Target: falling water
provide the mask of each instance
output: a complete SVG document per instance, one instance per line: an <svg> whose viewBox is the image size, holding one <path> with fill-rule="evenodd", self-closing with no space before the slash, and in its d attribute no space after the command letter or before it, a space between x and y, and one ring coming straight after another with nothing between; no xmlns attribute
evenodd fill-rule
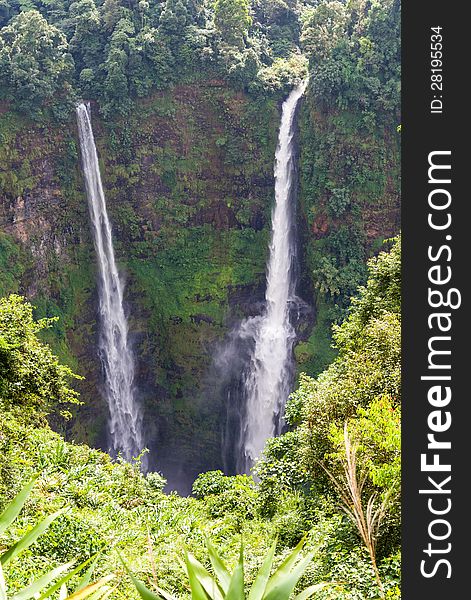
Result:
<svg viewBox="0 0 471 600"><path fill-rule="evenodd" d="M295 149L295 117L297 105L307 85L303 83L293 90L283 104L274 168L275 182L275 204L272 216L272 230L267 271L266 307L264 314L246 320L240 325L238 335L243 339L253 338L253 348L250 358L250 365L245 374L245 408L242 420L241 448L238 470L248 471L261 453L267 439L280 432L283 410L291 388L293 359L292 354L295 332L290 320L290 304L295 298L295 274L294 261L296 250L293 232L293 209L292 202L295 191L296 178Z"/></svg>
<svg viewBox="0 0 471 600"><path fill-rule="evenodd" d="M108 216L91 121L90 106L80 103L77 107L77 119L86 189L96 252L98 260L98 276L100 323L99 352L104 371L105 393L109 409L109 430L111 447L110 452L116 456L119 452L126 461L138 455L143 448L142 425L142 414L134 396L134 361L128 338L128 326L123 306L123 285L120 280L113 249L111 225Z"/></svg>

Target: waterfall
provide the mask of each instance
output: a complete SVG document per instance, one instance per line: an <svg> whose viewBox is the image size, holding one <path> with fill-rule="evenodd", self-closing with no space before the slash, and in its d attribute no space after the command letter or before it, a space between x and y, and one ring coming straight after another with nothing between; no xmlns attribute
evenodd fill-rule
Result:
<svg viewBox="0 0 471 600"><path fill-rule="evenodd" d="M238 338L253 341L249 359L249 365L243 376L244 384L245 405L242 417L238 471L249 471L254 462L260 455L268 438L280 433L285 403L291 390L293 370L293 358L292 354L295 332L290 320L290 304L295 301L295 268L296 242L294 234L294 202L296 190L295 116L298 103L306 87L306 82L294 88L283 104L274 168L275 184L275 203L272 215L272 228L267 269L267 285L265 297L265 309L262 315L247 319L239 325Z"/></svg>
<svg viewBox="0 0 471 600"><path fill-rule="evenodd" d="M84 177L98 266L99 314L100 318L99 353L104 372L105 394L109 410L109 419L110 453L115 456L120 453L126 461L138 455L143 447L142 424L142 413L135 399L134 380L134 360L128 337L128 326L123 305L123 285L120 279L114 255L111 226L108 216L97 154L91 122L90 106L80 102L76 109Z"/></svg>

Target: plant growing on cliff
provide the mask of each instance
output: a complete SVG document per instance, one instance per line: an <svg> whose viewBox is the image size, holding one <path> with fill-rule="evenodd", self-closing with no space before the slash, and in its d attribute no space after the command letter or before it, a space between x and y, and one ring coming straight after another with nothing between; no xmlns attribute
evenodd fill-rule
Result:
<svg viewBox="0 0 471 600"><path fill-rule="evenodd" d="M348 21L348 15L346 7L343 2L335 1L321 2L314 8L307 10L303 17L303 31L301 39L302 45L308 56L311 56L313 64L318 64L323 60L328 57L337 44L346 36L346 29Z"/></svg>
<svg viewBox="0 0 471 600"><path fill-rule="evenodd" d="M214 21L216 29L219 33L224 43L242 48L244 44L244 39L247 34L248 29L252 22L249 12L249 5L248 0L216 0L214 4Z"/></svg>

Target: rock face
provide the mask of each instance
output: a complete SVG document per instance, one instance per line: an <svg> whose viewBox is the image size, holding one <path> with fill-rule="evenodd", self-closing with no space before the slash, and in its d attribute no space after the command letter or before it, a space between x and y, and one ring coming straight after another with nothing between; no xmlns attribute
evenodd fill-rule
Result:
<svg viewBox="0 0 471 600"><path fill-rule="evenodd" d="M400 227L400 137L397 131L400 115L394 112L375 114L374 123L366 123L360 108L339 110L335 97L315 98L308 90L302 111L300 125L300 188L299 205L304 261L302 272L307 286L314 285L316 324L295 349L299 369L314 375L322 371L333 358L329 330L332 322L342 317L350 297L356 294L357 287L365 283L367 258L384 248L383 241L398 234Z"/></svg>
<svg viewBox="0 0 471 600"><path fill-rule="evenodd" d="M198 471L220 466L220 407L210 404L205 393L214 343L224 335L227 321L248 309L254 302L254 291L263 299L264 274L273 187L272 167L278 124L278 99L271 98L254 101L225 87L202 86L180 87L145 100L128 119L104 123L93 106L93 122L114 238L115 251L126 281L125 299L138 366L138 395L145 408L151 466L164 470L171 484L184 491ZM79 384L84 405L66 427L69 437L105 447L106 408L100 396L101 371L96 354L96 301L95 260L82 179L75 125L72 119L68 127L37 127L10 116L4 126L8 138L4 147L0 216L3 224L2 249L10 269L20 262L21 275L4 281L2 292L20 291L33 300L40 315L58 315L61 319L48 336L55 349L85 380Z"/></svg>
<svg viewBox="0 0 471 600"><path fill-rule="evenodd" d="M137 363L138 395L145 408L150 467L161 469L172 487L188 493L191 480L202 470L221 468L221 405L214 397L211 365L213 352L235 320L257 312L264 297L265 269L273 192L273 163L279 120L279 97L254 98L210 82L206 85L181 86L140 101L130 118L104 122L100 120L97 107L92 106L94 132L100 159L117 258L126 281L125 298ZM67 126L35 125L7 112L0 116L0 293L21 292L34 302L38 315L61 317L46 336L57 354L85 378L79 385L84 404L65 427L69 438L105 447L106 408L101 397L101 369L96 353L96 293L95 260L79 158L76 127L73 117ZM298 216L302 245L302 292L307 308L298 325L302 341L301 366L309 365L317 342L312 336L314 291L311 253L338 221L328 211L319 180L314 184L306 175L311 154L302 151L301 190ZM393 179L364 209L365 257L376 238L397 232L397 182ZM327 127L325 118L314 119L308 105L301 120L301 143L312 144L312 132ZM388 160L397 168L397 156L392 152Z"/></svg>

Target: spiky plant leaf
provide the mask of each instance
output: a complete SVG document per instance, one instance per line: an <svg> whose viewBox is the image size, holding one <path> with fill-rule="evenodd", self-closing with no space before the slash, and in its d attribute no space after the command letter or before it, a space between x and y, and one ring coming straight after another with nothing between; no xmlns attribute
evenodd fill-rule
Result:
<svg viewBox="0 0 471 600"><path fill-rule="evenodd" d="M68 596L67 600L83 600L90 597L94 594L101 592L97 597L101 597L103 591L107 591L109 588L104 589L107 583L116 577L113 573L106 576L93 583L88 585L84 588L73 593L72 595Z"/></svg>
<svg viewBox="0 0 471 600"><path fill-rule="evenodd" d="M138 593L143 600L160 600L158 596L148 589L142 582L132 575L127 566L126 569Z"/></svg>
<svg viewBox="0 0 471 600"><path fill-rule="evenodd" d="M194 568L189 559L188 553L185 553L185 562L184 567L186 571L189 581L191 592L192 600L208 600L208 595L206 593L203 587L198 578L197 572L195 572Z"/></svg>
<svg viewBox="0 0 471 600"><path fill-rule="evenodd" d="M34 478L27 484L23 488L9 504L0 516L0 535L2 535L16 518L23 507L26 501L37 478Z"/></svg>
<svg viewBox="0 0 471 600"><path fill-rule="evenodd" d="M57 590L61 590L61 594L63 586L66 590L66 594L68 593L66 587L67 582L81 571L93 560L92 567L94 567L100 553L97 553L79 565L72 571L66 575L58 581L41 595L37 600L44 600L51 597ZM82 588L78 586L75 591ZM89 583L88 580L85 585Z"/></svg>
<svg viewBox="0 0 471 600"><path fill-rule="evenodd" d="M97 562L102 552L98 552L93 556L82 564L80 566L80 570L84 568L87 564L91 562L90 566L80 579L74 590L76 592L82 589L87 586L90 582ZM74 571L71 576L75 574Z"/></svg>
<svg viewBox="0 0 471 600"><path fill-rule="evenodd" d="M116 586L112 588L108 586L103 587L105 588L100 589L87 598L89 599L87 600L105 600L105 598L107 598L116 590Z"/></svg>
<svg viewBox="0 0 471 600"><path fill-rule="evenodd" d="M13 596L12 600L29 600L37 595L59 576L74 565L73 561L56 568L45 574L36 580L30 585Z"/></svg>
<svg viewBox="0 0 471 600"><path fill-rule="evenodd" d="M289 573L285 573L282 577L277 576L278 570L270 581L270 588L268 592L268 585L267 587L267 591L264 595L264 600L273 600L288 599L292 593L296 585L314 556L314 553L310 553L296 564Z"/></svg>
<svg viewBox="0 0 471 600"><path fill-rule="evenodd" d="M244 571L243 550L243 546L241 545L239 560L232 575L229 586L228 590L225 597L226 600L242 600L245 598L244 581Z"/></svg>
<svg viewBox="0 0 471 600"><path fill-rule="evenodd" d="M156 588L159 595L159 596L165 600L178 600L177 598L159 587Z"/></svg>
<svg viewBox="0 0 471 600"><path fill-rule="evenodd" d="M325 583L320 583L311 586L305 589L297 595L295 596L294 600L306 600L311 597L315 594L320 591L328 585Z"/></svg>
<svg viewBox="0 0 471 600"><path fill-rule="evenodd" d="M267 584L265 591L265 596L274 588L278 586L286 577L288 577L298 558L302 550L305 543L305 538L304 536L294 549L285 559L270 578Z"/></svg>
<svg viewBox="0 0 471 600"><path fill-rule="evenodd" d="M269 579L272 566L277 543L275 539L262 565L250 590L248 600L262 600Z"/></svg>
<svg viewBox="0 0 471 600"><path fill-rule="evenodd" d="M219 555L214 547L209 540L206 540L206 544L208 549L208 552L212 567L217 578L218 578L219 584L224 593L228 592L231 576L227 568Z"/></svg>
<svg viewBox="0 0 471 600"><path fill-rule="evenodd" d="M0 562L3 566L7 564L21 552L35 542L38 537L43 534L54 520L64 513L65 509L62 509L48 516L39 523L19 540L6 552L0 557Z"/></svg>
<svg viewBox="0 0 471 600"><path fill-rule="evenodd" d="M158 596L151 591L139 580L134 576L127 565L121 557L120 558L123 565L131 579L135 588L139 595L143 600L160 600L162 597L165 600L178 600L170 594L163 590L157 587L157 589L159 596Z"/></svg>
<svg viewBox="0 0 471 600"><path fill-rule="evenodd" d="M136 588L136 589L143 600L158 600L159 598L158 596L151 591L140 581L134 578L132 578L134 584Z"/></svg>
<svg viewBox="0 0 471 600"><path fill-rule="evenodd" d="M186 565L187 571L191 568L193 574L197 579L209 597L215 600L223 600L224 596L224 593L216 580L194 556L192 553L186 553L187 561Z"/></svg>

